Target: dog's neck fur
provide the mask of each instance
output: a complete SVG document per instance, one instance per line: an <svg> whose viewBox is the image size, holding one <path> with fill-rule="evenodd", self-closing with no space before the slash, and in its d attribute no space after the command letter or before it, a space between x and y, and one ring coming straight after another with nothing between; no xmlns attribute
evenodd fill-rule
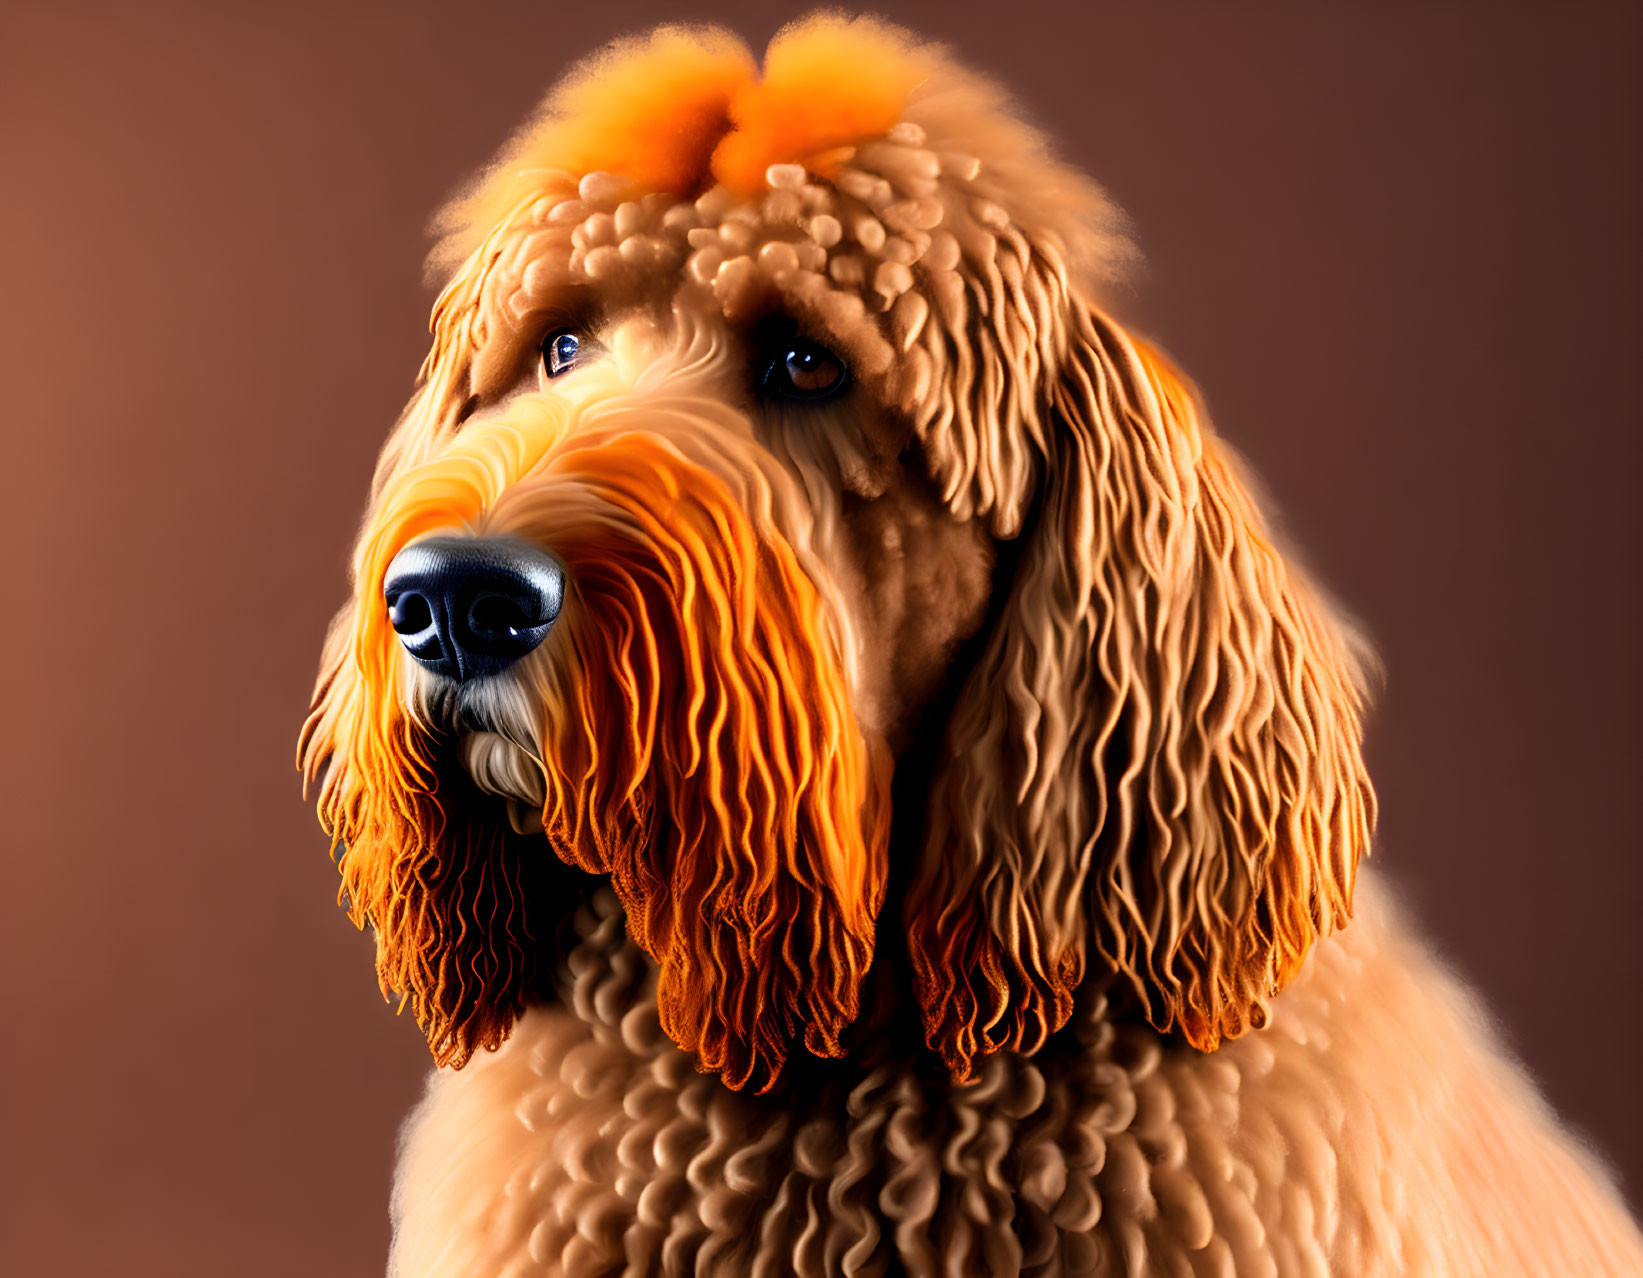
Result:
<svg viewBox="0 0 1643 1278"><path fill-rule="evenodd" d="M1003 1052L983 1060L972 1083L955 1087L915 1042L919 1018L908 1009L859 1033L841 1061L795 1058L771 1094L737 1093L695 1068L658 1027L652 965L630 941L615 896L599 888L574 916L575 943L555 978L559 1002L531 1008L501 1050L437 1075L405 1131L394 1201L396 1274L1285 1273L1521 1273L1547 1237L1565 1237L1564 1273L1619 1273L1639 1239L1615 1197L1577 1191L1592 1174L1520 1074L1503 1061L1462 990L1438 978L1369 884L1356 923L1320 947L1304 976L1274 1003L1272 1024L1207 1056L1121 1016L1093 980L1069 1024L1031 1059Z"/></svg>

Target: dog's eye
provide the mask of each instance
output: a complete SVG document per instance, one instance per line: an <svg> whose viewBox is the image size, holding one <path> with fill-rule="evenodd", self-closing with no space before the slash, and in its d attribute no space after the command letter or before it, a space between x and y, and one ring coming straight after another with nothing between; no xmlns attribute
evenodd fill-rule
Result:
<svg viewBox="0 0 1643 1278"><path fill-rule="evenodd" d="M547 378L557 378L575 367L581 347L580 338L575 331L566 329L553 332L542 343L542 365Z"/></svg>
<svg viewBox="0 0 1643 1278"><path fill-rule="evenodd" d="M848 380L848 372L838 357L817 343L799 339L784 343L766 369L760 384L767 393L791 399L813 401L832 397L844 388Z"/></svg>

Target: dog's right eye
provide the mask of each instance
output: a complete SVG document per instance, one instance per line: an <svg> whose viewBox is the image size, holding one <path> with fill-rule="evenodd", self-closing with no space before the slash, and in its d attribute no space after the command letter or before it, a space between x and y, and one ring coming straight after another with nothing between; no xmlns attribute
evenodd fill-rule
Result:
<svg viewBox="0 0 1643 1278"><path fill-rule="evenodd" d="M542 368L547 378L557 378L575 367L581 347L580 338L574 330L564 329L550 334L542 343Z"/></svg>
<svg viewBox="0 0 1643 1278"><path fill-rule="evenodd" d="M813 401L828 399L842 391L848 382L848 372L841 360L825 347L807 340L795 339L781 345L766 366L761 381L762 388L768 393L790 400Z"/></svg>

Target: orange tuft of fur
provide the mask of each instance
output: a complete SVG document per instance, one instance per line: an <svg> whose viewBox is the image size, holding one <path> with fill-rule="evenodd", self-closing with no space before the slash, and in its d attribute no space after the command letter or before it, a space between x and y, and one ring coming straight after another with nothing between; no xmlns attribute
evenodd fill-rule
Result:
<svg viewBox="0 0 1643 1278"><path fill-rule="evenodd" d="M907 35L873 19L823 15L784 28L769 45L762 79L752 54L737 37L719 28L666 26L641 39L618 42L586 62L545 100L536 119L522 130L491 171L440 219L446 235L461 239L461 228L493 227L542 194L546 175L557 174L568 181L601 171L628 180L640 191L692 196L718 181L743 198L765 190L770 165L793 163L830 180L856 144L885 133L899 121L908 95L924 74ZM435 256L446 260L459 253L449 241Z"/></svg>
<svg viewBox="0 0 1643 1278"><path fill-rule="evenodd" d="M684 194L698 187L709 166L709 157L730 125L731 104L757 74L749 52L734 37L722 32L664 28L641 44L615 46L563 86L552 99L553 122L532 138L531 149L540 167L562 169L577 175L600 170L627 177L644 189Z"/></svg>
<svg viewBox="0 0 1643 1278"><path fill-rule="evenodd" d="M765 188L767 168L775 164L794 163L821 177L832 180L854 144L887 132L900 120L908 95L922 77L915 60L909 56L906 37L869 18L847 22L825 15L788 27L773 40L767 52L763 79L741 87L730 106L734 130L721 142L712 157L713 176L737 194L749 199Z"/></svg>

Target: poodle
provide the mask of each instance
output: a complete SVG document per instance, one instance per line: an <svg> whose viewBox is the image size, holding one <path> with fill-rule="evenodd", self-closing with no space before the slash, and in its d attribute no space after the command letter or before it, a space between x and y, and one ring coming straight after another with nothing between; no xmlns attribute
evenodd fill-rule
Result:
<svg viewBox="0 0 1643 1278"><path fill-rule="evenodd" d="M300 749L354 923L374 931L380 987L416 1016L438 1067L403 1136L392 1203L392 1275L1586 1275L1643 1273L1643 1241L1611 1182L1503 1052L1476 1007L1361 868L1376 810L1360 751L1367 653L1328 602L1275 546L1236 463L1182 373L1103 309L1132 256L1117 211L1015 114L1005 94L937 48L880 21L821 14L778 34L760 64L723 30L669 27L613 46L573 72L438 224L432 352L383 453Z"/></svg>

